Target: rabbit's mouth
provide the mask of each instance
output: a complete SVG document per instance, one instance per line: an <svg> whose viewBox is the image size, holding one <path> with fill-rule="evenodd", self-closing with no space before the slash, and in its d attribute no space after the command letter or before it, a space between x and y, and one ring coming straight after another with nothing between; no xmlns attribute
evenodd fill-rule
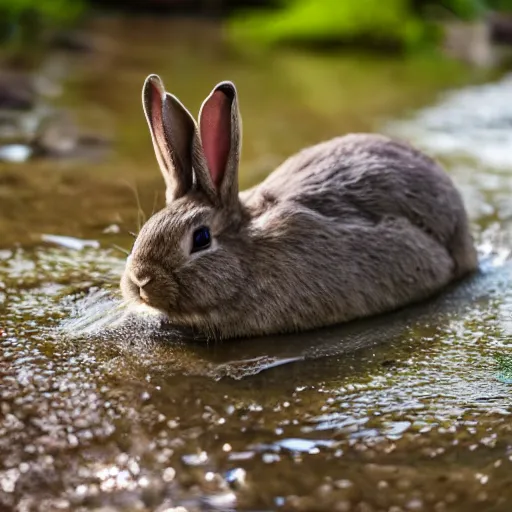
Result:
<svg viewBox="0 0 512 512"><path fill-rule="evenodd" d="M121 280L121 288L124 298L129 301L138 304L143 304L161 311L167 313L170 307L170 297L172 297L172 287L158 278L148 275L144 276L138 275L131 269L126 269Z"/></svg>

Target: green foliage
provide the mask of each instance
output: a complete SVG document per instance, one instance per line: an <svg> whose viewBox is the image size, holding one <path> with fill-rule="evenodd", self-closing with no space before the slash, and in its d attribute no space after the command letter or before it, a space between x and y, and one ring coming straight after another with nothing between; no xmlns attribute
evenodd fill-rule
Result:
<svg viewBox="0 0 512 512"><path fill-rule="evenodd" d="M284 42L311 41L331 41L342 40L346 42L353 42L367 37L373 42L394 45L414 45L424 38L426 30L425 24L412 14L406 0L289 0L285 4L285 8L277 11L260 13L234 19L230 27L231 33L235 38L254 39L264 44L272 44Z"/></svg>
<svg viewBox="0 0 512 512"><path fill-rule="evenodd" d="M485 0L433 0L421 2L426 10L429 7L438 7L443 8L453 16L459 19L466 20L471 20L483 15L487 8Z"/></svg>
<svg viewBox="0 0 512 512"><path fill-rule="evenodd" d="M73 21L82 13L85 6L85 0L0 0L0 43L7 44L10 49L23 46L28 43L37 44L40 38L41 31L46 27L53 25L62 25Z"/></svg>
<svg viewBox="0 0 512 512"><path fill-rule="evenodd" d="M512 0L487 0L486 4L487 4L489 8L494 9L500 11L505 11L512 12Z"/></svg>
<svg viewBox="0 0 512 512"><path fill-rule="evenodd" d="M228 25L229 34L237 41L253 41L265 45L272 45L282 43L315 43L322 42L355 43L361 46L391 46L409 49L434 41L440 34L434 23L441 17L468 20L475 19L485 14L490 8L512 6L512 0L334 0L282 0L280 9L269 11L249 13L235 17Z"/></svg>
<svg viewBox="0 0 512 512"><path fill-rule="evenodd" d="M46 19L59 22L74 19L82 10L85 4L80 0L0 0L0 12L9 19L15 20L28 14L32 13Z"/></svg>

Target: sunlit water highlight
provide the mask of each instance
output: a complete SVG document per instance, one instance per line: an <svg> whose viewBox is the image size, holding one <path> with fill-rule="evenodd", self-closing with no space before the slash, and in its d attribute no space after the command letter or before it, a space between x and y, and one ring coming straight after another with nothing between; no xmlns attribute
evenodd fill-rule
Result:
<svg viewBox="0 0 512 512"><path fill-rule="evenodd" d="M19 214L30 227L20 230L15 215L4 214L6 240L36 240L27 244L5 243L0 256L0 510L157 511L247 510L348 511L407 510L508 511L512 502L512 445L510 369L512 329L511 193L512 164L504 154L510 87L507 77L490 85L457 89L425 109L380 126L393 133L397 130L442 159L464 194L480 250L481 273L431 301L381 317L298 335L217 344L189 343L177 332L160 329L156 317L145 315L124 325L119 323L126 311L117 286L125 263L114 245L129 246L115 173L143 179L155 163L133 164L137 143L149 158L149 140L133 127L142 122L139 109L117 91L107 101L123 120L120 132L126 143L108 175L88 176L85 168L22 167L27 176L63 174L58 202L39 181L23 181L13 168L0 169L1 187L14 186L25 203ZM232 71L244 87L271 79L264 101L247 104L249 135L246 184L260 177L261 163L277 160L283 145L289 148L332 135L343 118L347 129L369 128L360 119L391 118L381 105L423 89L428 72L409 84L408 64L369 62L297 55L255 65L255 75L231 55L212 63L212 41L194 42L175 49L171 59L211 78L216 66ZM160 50L169 37L169 26L156 24L150 33L142 20L118 24L120 40L141 43L115 59L118 80L136 93L142 69L164 67L173 49ZM333 102L320 106L311 80L297 81L311 65ZM86 73L83 102L104 101L95 96L94 80ZM158 176L140 187L150 209ZM356 94L345 100L337 91L362 91L361 105L354 106ZM381 78L387 69L401 70L401 80ZM194 91L200 86L187 75L181 83ZM73 180L88 192L86 199L77 195ZM297 128L277 141L283 126ZM378 78L381 96L370 92ZM31 187L36 187L37 199L27 200ZM279 107L285 120L270 117ZM271 127L257 125L266 115ZM279 75L273 66L287 63ZM95 62L100 74L106 62ZM117 30L106 22L106 33ZM496 132L504 147L496 147Z"/></svg>

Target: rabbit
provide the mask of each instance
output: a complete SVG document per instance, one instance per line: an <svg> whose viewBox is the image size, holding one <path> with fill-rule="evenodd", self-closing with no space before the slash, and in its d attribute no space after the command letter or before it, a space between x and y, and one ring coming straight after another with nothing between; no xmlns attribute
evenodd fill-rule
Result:
<svg viewBox="0 0 512 512"><path fill-rule="evenodd" d="M429 157L404 142L381 135L365 133L343 135L301 150L286 160L260 184L239 193L238 174L241 146L241 124L236 86L227 80L216 85L201 106L197 123L178 98L167 92L159 75L149 75L143 86L143 105L157 159L166 184L166 206L143 225L136 238L121 280L122 296L130 302L160 311L168 322L214 340L285 333L309 330L391 311L428 298L477 269L478 262L463 201L449 176Z"/></svg>

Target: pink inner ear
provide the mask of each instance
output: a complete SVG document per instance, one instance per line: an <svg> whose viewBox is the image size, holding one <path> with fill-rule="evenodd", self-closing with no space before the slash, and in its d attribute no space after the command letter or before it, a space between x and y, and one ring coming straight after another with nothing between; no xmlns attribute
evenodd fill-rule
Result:
<svg viewBox="0 0 512 512"><path fill-rule="evenodd" d="M158 143L160 150L166 148L166 144L165 137L163 130L162 107L162 101L161 92L155 85L151 84L151 110L150 114L153 131L155 137Z"/></svg>
<svg viewBox="0 0 512 512"><path fill-rule="evenodd" d="M200 127L201 139L205 156L210 174L215 187L219 188L222 182L224 175L231 144L231 100L221 91L219 90L214 92L205 104L201 112Z"/></svg>

